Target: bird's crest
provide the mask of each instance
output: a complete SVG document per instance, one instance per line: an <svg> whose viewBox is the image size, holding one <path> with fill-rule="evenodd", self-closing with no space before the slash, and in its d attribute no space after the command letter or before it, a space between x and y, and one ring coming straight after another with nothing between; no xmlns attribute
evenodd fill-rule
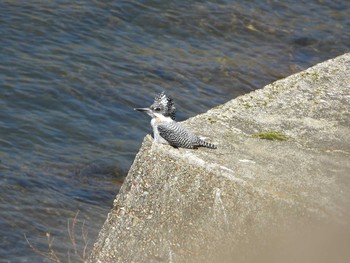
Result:
<svg viewBox="0 0 350 263"><path fill-rule="evenodd" d="M156 96L154 101L150 108L153 110L157 110L165 116L167 117L171 117L171 119L175 120L176 110L176 109L174 105L173 100L169 97L163 92Z"/></svg>

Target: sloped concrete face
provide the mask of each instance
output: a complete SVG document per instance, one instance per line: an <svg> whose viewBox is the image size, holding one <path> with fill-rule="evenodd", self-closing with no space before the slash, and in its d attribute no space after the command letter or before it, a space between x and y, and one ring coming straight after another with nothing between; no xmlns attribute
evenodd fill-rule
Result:
<svg viewBox="0 0 350 263"><path fill-rule="evenodd" d="M334 255L344 258L348 252L343 248L344 256L336 250L348 243L350 204L350 54L345 54L245 95L188 120L183 124L219 147L215 150L203 148L196 150L176 149L166 145L154 144L150 135L146 137L110 212L91 253L89 262L258 262L290 259L286 252L303 256L296 261L320 262L311 251L327 250L327 256L333 255L327 242L313 242L317 240L331 240L340 244L334 248ZM254 134L272 131L288 136L285 141L259 139ZM305 248L304 243L315 245L306 250L310 253L300 253L298 246ZM323 253L316 253L324 260ZM325 232L326 227L335 230ZM344 234L341 238L335 232Z"/></svg>

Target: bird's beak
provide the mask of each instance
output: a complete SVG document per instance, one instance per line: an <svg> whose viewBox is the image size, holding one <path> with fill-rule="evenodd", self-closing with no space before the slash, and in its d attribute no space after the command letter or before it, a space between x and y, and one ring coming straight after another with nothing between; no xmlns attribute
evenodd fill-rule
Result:
<svg viewBox="0 0 350 263"><path fill-rule="evenodd" d="M146 113L153 118L154 116L153 112L152 111L150 108L135 108L133 109L141 112L145 112Z"/></svg>
<svg viewBox="0 0 350 263"><path fill-rule="evenodd" d="M143 112L147 112L151 110L148 108L134 108L134 110Z"/></svg>

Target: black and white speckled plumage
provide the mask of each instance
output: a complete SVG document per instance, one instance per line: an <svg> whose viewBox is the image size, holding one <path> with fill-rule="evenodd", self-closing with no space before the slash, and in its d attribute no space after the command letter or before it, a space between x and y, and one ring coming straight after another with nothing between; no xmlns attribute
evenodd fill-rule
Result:
<svg viewBox="0 0 350 263"><path fill-rule="evenodd" d="M165 117L169 117L173 120L175 120L176 114L176 109L173 102L172 97L171 99L168 95L167 97L164 92L162 92L156 96L153 103L150 107L151 110L159 113L165 116Z"/></svg>
<svg viewBox="0 0 350 263"><path fill-rule="evenodd" d="M173 102L171 98L167 97L163 92L156 96L153 104L148 108L136 108L135 110L141 111L145 112L152 117L151 124L153 131L154 139L155 143L168 144L175 147L194 149L200 147L205 147L209 148L216 149L215 145L208 143L201 139L196 135L179 123L175 122L175 117L176 109Z"/></svg>
<svg viewBox="0 0 350 263"><path fill-rule="evenodd" d="M216 149L215 145L208 143L201 139L196 135L179 123L173 121L169 122L163 121L156 124L160 136L168 142L171 146L192 149L200 147L205 147L209 148Z"/></svg>

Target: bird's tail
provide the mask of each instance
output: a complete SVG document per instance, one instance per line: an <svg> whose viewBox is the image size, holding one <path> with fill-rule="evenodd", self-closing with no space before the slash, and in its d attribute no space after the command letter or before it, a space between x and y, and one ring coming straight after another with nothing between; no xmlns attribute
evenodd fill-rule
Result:
<svg viewBox="0 0 350 263"><path fill-rule="evenodd" d="M200 146L209 148L213 149L217 149L217 146L213 144L207 142L203 140L200 140L199 145Z"/></svg>

